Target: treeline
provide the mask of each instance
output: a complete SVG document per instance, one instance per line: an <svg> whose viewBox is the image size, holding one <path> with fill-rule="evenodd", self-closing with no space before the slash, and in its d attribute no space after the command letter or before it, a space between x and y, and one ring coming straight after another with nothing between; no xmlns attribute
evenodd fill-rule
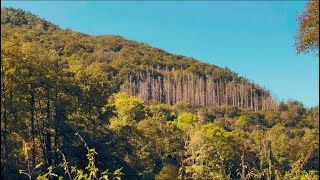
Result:
<svg viewBox="0 0 320 180"><path fill-rule="evenodd" d="M240 108L249 108L256 111L263 110L277 109L277 102L271 97L270 93L262 89L242 78L230 79L224 79L222 78L216 79L212 76L204 76L182 70L176 71L174 69L170 72L167 67L165 71L160 71L159 66L156 70L152 68L151 72L140 73L136 77L131 74L121 87L120 90L126 92L130 95L138 97L144 100L145 103L156 102L165 103L171 105L181 102L197 104L204 106L236 106Z"/></svg>

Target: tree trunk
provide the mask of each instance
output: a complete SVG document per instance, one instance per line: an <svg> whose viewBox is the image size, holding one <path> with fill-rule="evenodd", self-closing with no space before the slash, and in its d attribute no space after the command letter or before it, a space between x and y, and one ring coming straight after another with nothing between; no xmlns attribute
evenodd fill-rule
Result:
<svg viewBox="0 0 320 180"><path fill-rule="evenodd" d="M245 166L245 153L246 145L244 142L243 153L241 157L241 165L242 169L241 176L241 180L246 180L245 169L246 169Z"/></svg>
<svg viewBox="0 0 320 180"><path fill-rule="evenodd" d="M31 123L31 128L32 144L32 168L34 168L36 164L36 153L35 136L35 129L34 118L35 102L35 89L33 84L30 84L31 88L31 97L30 106L31 110L30 108L31 115L30 119Z"/></svg>
<svg viewBox="0 0 320 180"><path fill-rule="evenodd" d="M3 134L4 146L4 151L6 162L4 165L4 174L7 175L8 173L7 174L8 168L8 160L9 160L8 156L8 152L7 135L8 131L7 126L8 122L7 115L7 100L5 96L5 85L3 81L2 91L3 99L3 101L0 101L3 103L3 107L4 111L3 112L4 128Z"/></svg>
<svg viewBox="0 0 320 180"><path fill-rule="evenodd" d="M47 129L46 136L46 151L47 161L50 166L52 163L52 158L50 157L51 149L52 151L51 144L51 139L50 126L51 122L50 124L51 119L50 106L50 90L48 86L47 91L47 106L46 108L47 118L46 131Z"/></svg>

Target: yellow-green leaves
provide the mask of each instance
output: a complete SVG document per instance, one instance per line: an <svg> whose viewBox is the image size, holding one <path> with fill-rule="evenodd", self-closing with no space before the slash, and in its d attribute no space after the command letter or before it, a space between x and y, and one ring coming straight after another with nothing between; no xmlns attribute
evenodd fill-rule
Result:
<svg viewBox="0 0 320 180"><path fill-rule="evenodd" d="M164 166L163 167L159 173L155 178L157 180L177 180L178 178L178 168L175 166L171 164L168 164Z"/></svg>
<svg viewBox="0 0 320 180"><path fill-rule="evenodd" d="M114 104L118 118L121 119L125 121L138 121L142 120L145 116L146 110L145 111L145 106L142 100L135 97L130 97L128 94L124 93L119 93L115 95L115 99Z"/></svg>
<svg viewBox="0 0 320 180"><path fill-rule="evenodd" d="M308 54L309 50L315 52L319 57L319 0L309 0L306 5L306 7L304 11L298 18L299 26L297 32L295 36L297 53L299 54L303 52Z"/></svg>
<svg viewBox="0 0 320 180"><path fill-rule="evenodd" d="M199 117L198 119L197 115L190 113L184 113L180 115L179 115L177 119L174 122L175 125L180 128L184 130L188 130L194 128L199 121Z"/></svg>
<svg viewBox="0 0 320 180"><path fill-rule="evenodd" d="M237 128L235 129L246 131L250 130L255 124L258 124L257 120L247 116L243 115L239 117L236 121L234 125Z"/></svg>

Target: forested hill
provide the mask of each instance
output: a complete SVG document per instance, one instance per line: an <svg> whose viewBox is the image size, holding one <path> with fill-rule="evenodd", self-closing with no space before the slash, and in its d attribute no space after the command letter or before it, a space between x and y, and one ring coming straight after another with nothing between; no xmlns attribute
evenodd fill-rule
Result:
<svg viewBox="0 0 320 180"><path fill-rule="evenodd" d="M111 92L123 91L142 99L147 103L154 101L170 104L174 104L178 102L183 102L209 106L215 106L230 105L258 110L259 109L276 109L276 103L272 98L269 92L252 83L226 68L221 68L217 66L200 62L194 59L183 56L171 54L160 49L151 47L142 43L127 40L119 36L105 35L97 36L93 36L62 29L57 26L34 15L23 11L10 8L4 8L1 12L2 37L4 41L14 38L22 45L27 43L39 46L44 50L49 50L56 54L60 58L65 59L69 66L74 72L86 69L99 69L103 72L102 76L107 77L109 82L112 82Z"/></svg>
<svg viewBox="0 0 320 180"><path fill-rule="evenodd" d="M171 54L162 50L117 36L107 35L92 36L61 28L36 16L18 9L5 8L1 10L1 179L9 180L22 179L51 179L94 180L98 179L159 180L200 180L204 179L221 180L240 179L244 180L259 179L288 179L319 179L319 107L306 108L298 101L281 102L277 104L268 91L227 69L203 63L188 57Z"/></svg>

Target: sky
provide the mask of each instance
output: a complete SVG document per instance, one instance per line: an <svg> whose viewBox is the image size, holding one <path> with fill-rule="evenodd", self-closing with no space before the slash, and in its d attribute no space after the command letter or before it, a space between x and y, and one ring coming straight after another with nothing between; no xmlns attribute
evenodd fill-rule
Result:
<svg viewBox="0 0 320 180"><path fill-rule="evenodd" d="M108 34L120 35L125 38L145 43L172 53L192 57L200 61L228 68L271 91L274 97L280 100L298 100L308 107L319 105L319 60L315 54L297 55L294 46L294 37L297 27L296 16L303 11L306 1L173 1L61 1L20 1L16 2L2 1L0 6L18 8L28 11L56 24L63 28L69 28L75 31L93 35Z"/></svg>

